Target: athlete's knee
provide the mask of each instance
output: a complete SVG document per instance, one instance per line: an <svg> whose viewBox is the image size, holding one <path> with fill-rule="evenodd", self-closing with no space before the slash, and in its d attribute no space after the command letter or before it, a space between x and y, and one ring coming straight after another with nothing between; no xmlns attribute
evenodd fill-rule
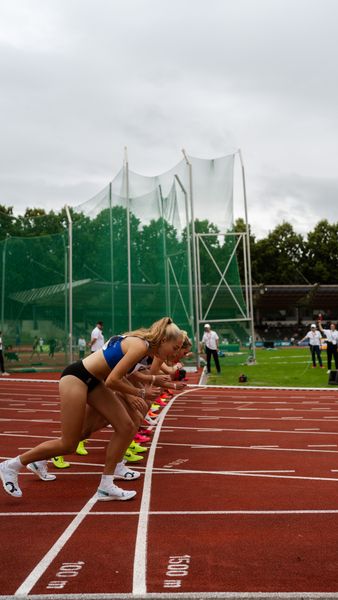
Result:
<svg viewBox="0 0 338 600"><path fill-rule="evenodd" d="M119 424L118 431L118 432L124 436L128 436L128 437L133 435L137 429L137 427L133 420L130 418L126 419L125 419Z"/></svg>
<svg viewBox="0 0 338 600"><path fill-rule="evenodd" d="M63 438L62 443L62 453L65 454L71 454L75 452L77 448L78 444L80 440L64 440Z"/></svg>

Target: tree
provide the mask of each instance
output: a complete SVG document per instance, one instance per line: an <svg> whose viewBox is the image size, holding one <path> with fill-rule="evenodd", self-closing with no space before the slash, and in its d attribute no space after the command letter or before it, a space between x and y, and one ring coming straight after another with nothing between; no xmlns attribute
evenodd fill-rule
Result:
<svg viewBox="0 0 338 600"><path fill-rule="evenodd" d="M296 233L291 224L286 221L279 225L263 239L256 242L253 247L251 255L252 263L252 276L254 281L260 283L280 284L283 285L304 283L304 275L302 274L305 246L304 241L301 235Z"/></svg>
<svg viewBox="0 0 338 600"><path fill-rule="evenodd" d="M309 280L314 283L338 284L337 264L338 248L338 223L334 223L330 224L327 220L321 220L316 226L314 230L308 233L306 246L306 250L304 264L304 272Z"/></svg>

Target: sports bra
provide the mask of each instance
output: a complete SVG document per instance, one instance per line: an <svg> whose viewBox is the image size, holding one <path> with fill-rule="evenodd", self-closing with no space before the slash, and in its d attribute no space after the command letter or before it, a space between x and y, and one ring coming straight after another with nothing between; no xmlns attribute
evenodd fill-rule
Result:
<svg viewBox="0 0 338 600"><path fill-rule="evenodd" d="M112 369L117 365L119 361L123 358L124 354L121 347L121 343L126 336L118 335L120 336L113 336L106 342L102 348L103 354L108 366ZM147 349L149 347L149 343L145 340L144 340L147 345ZM134 365L129 372L133 371L136 365Z"/></svg>

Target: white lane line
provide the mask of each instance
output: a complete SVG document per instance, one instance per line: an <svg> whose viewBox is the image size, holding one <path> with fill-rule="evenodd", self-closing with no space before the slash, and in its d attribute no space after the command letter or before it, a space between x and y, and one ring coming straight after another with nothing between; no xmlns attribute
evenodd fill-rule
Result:
<svg viewBox="0 0 338 600"><path fill-rule="evenodd" d="M261 515L306 514L338 514L338 509L282 509L278 510L215 510L209 511L205 510L189 511L149 511L149 515L153 516L170 515L252 515ZM35 512L31 513L27 512L18 513L18 512L11 513L0 513L0 517L28 517L72 516L76 515L76 512L43 512L39 513ZM126 512L122 511L93 511L87 515L89 517L104 516L132 516L139 515L139 511L130 511ZM86 596L81 594L81 598ZM97 598L96 593L94 598ZM152 596L148 595L150 599ZM198 599L200 596L198 593ZM109 593L109 598L111 597Z"/></svg>
<svg viewBox="0 0 338 600"><path fill-rule="evenodd" d="M318 428L295 428L295 431L302 432L316 431L320 431L320 429Z"/></svg>
<svg viewBox="0 0 338 600"><path fill-rule="evenodd" d="M186 474L197 475L217 475L245 477L255 477L264 478L285 479L298 480L321 481L326 481L337 482L338 478L328 477L313 477L309 476L287 475L272 474L247 472L241 471L212 471L192 470L174 469L170 469L169 473L174 474L181 474L188 475Z"/></svg>
<svg viewBox="0 0 338 600"><path fill-rule="evenodd" d="M279 445L253 445L251 446L250 447L250 448L257 449L274 448L279 448Z"/></svg>
<svg viewBox="0 0 338 600"><path fill-rule="evenodd" d="M338 450L322 450L302 448L283 448L271 446L266 447L264 446L246 446L224 445L196 445L195 447L206 449L231 449L256 450L274 451L295 452L303 452L308 453L312 452L327 453L338 453ZM190 448L193 446L190 444L179 443L161 442L162 446L188 447Z"/></svg>
<svg viewBox="0 0 338 600"><path fill-rule="evenodd" d="M69 525L64 532L37 565L31 572L15 592L14 597L28 595L32 589L67 542L91 510L96 501L96 497L94 495L85 505Z"/></svg>
<svg viewBox="0 0 338 600"><path fill-rule="evenodd" d="M337 444L318 444L316 445L308 445L308 447L337 447Z"/></svg>
<svg viewBox="0 0 338 600"><path fill-rule="evenodd" d="M200 432L221 432L225 430L218 428L204 428L202 429L198 429L195 431Z"/></svg>
<svg viewBox="0 0 338 600"><path fill-rule="evenodd" d="M164 417L173 403L173 398L163 410L160 415L159 419L149 451L147 464L144 477L144 483L139 516L136 539L135 548L133 574L133 594L147 594L146 580L147 558L147 546L148 524L152 478L152 472L157 444Z"/></svg>
<svg viewBox="0 0 338 600"><path fill-rule="evenodd" d="M22 434L26 434L29 432L27 431L21 431L15 430L15 432L13 431L5 431L2 433L10 435L14 433L17 434L24 435ZM26 449L31 449L31 447L30 447Z"/></svg>
<svg viewBox="0 0 338 600"><path fill-rule="evenodd" d="M152 473L156 449L164 418L172 405L175 398L173 398L162 411L158 421L150 448L145 473L143 490L135 546L132 595L147 594L146 578L147 562L147 545L148 523L151 492ZM180 397L187 394L193 390L187 390L177 395Z"/></svg>

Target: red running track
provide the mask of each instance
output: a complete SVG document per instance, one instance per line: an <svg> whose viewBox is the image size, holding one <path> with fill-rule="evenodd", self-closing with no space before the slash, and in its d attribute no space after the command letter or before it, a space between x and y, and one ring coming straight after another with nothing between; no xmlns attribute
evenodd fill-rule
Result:
<svg viewBox="0 0 338 600"><path fill-rule="evenodd" d="M57 481L43 482L27 471L19 478L24 498L15 500L1 492L1 545L0 598L119 598L338 598L338 393L334 390L270 390L206 388L191 387L174 399L163 411L146 458L137 465L144 475L135 482L122 482L122 487L137 489L138 495L130 502L95 502L94 496L102 469L105 446L111 434L109 429L102 430L88 442L89 456L70 456L71 469L56 471ZM0 381L1 459L13 456L44 439L59 435L57 383L50 382L4 380Z"/></svg>

